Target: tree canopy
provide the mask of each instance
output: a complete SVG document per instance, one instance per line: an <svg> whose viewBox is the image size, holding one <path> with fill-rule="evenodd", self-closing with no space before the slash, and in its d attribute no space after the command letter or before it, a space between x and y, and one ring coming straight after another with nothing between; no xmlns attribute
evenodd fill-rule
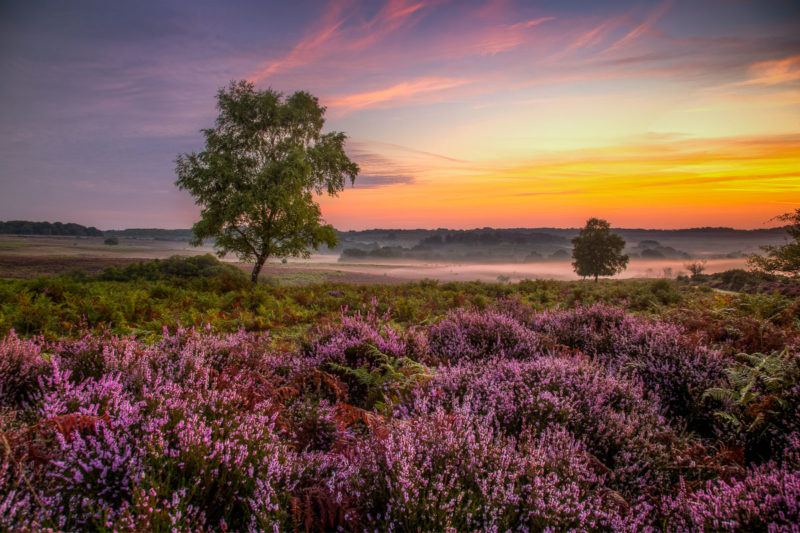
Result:
<svg viewBox="0 0 800 533"><path fill-rule="evenodd" d="M573 266L577 274L583 277L593 276L597 282L599 276L612 276L624 270L629 260L627 255L622 254L625 244L624 239L618 235L611 233L609 223L603 219L592 218L587 221L585 228L581 229L579 235L572 239L573 247L572 255L573 259Z"/></svg>
<svg viewBox="0 0 800 533"><path fill-rule="evenodd" d="M264 263L271 257L308 257L310 248L317 249L322 243L333 248L337 241L333 227L323 223L320 210L312 195L326 193L332 196L343 190L346 178L353 182L360 169L344 152L345 134L340 132L322 133L325 108L319 105L318 99L306 92L299 91L287 97L270 89L257 91L251 82L237 81L217 93L218 116L214 128L201 130L206 140L203 152L179 155L176 161L177 187L190 192L201 207L201 219L193 227L192 244L198 245L208 238L214 238L216 251L220 256L233 251L241 260L255 263L250 280L255 282Z"/></svg>
<svg viewBox="0 0 800 533"><path fill-rule="evenodd" d="M788 242L781 246L762 246L761 249L766 252L766 256L754 254L748 257L748 264L757 270L761 270L766 272L784 274L796 277L800 276L800 207L793 212L786 213L775 218L788 223L786 230L792 238L794 242Z"/></svg>

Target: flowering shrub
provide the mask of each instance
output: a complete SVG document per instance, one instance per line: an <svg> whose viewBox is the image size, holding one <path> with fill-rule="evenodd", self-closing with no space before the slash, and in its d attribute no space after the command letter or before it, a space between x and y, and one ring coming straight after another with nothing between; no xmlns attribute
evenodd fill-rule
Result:
<svg viewBox="0 0 800 533"><path fill-rule="evenodd" d="M582 358L542 356L531 361L518 361L498 358L478 363L465 363L439 370L427 388L420 391L415 409L421 407L467 410L489 421L504 434L512 436L528 431L536 435L554 431L567 432L584 445L597 469L614 475L610 483L615 489L630 495L665 484L668 479L665 473L670 461L670 445L678 446L680 440L661 414L658 401L643 391L641 385L623 378L604 375L598 366Z"/></svg>
<svg viewBox="0 0 800 533"><path fill-rule="evenodd" d="M465 360L479 360L495 356L502 356L510 358L525 358L534 356L539 352L540 340L532 331L512 316L496 311L475 311L459 309L451 312L443 319L431 327L428 333L430 352L443 360L453 362Z"/></svg>
<svg viewBox="0 0 800 533"><path fill-rule="evenodd" d="M709 481L703 489L692 492L682 483L677 496L665 498L663 512L672 527L679 531L797 531L800 523L800 433L796 433L791 437L790 450L783 464L772 462L751 469L743 479Z"/></svg>
<svg viewBox="0 0 800 533"><path fill-rule="evenodd" d="M340 323L335 326L330 326L317 332L318 337L306 349L307 356L320 366L329 363L355 368L365 366L370 369L380 367L381 361L374 358L374 353L369 347L377 348L380 353L393 357L406 357L417 360L423 357L427 349L425 337L418 332L410 331L405 332L390 324L388 313L382 315L377 312L374 301L372 306L364 313L357 311L352 315L347 315L345 310L342 314Z"/></svg>
<svg viewBox="0 0 800 533"><path fill-rule="evenodd" d="M581 351L605 365L609 371L640 378L646 387L657 394L663 407L669 415L687 420L695 430L707 430L712 404L702 396L706 390L722 382L727 361L721 352L697 344L682 334L680 328L671 324L649 320L628 315L621 309L601 304L588 307L580 307L573 310L555 310L539 314L532 320L531 329L550 336L558 342Z"/></svg>
<svg viewBox="0 0 800 533"><path fill-rule="evenodd" d="M735 387L716 378L730 362L713 349L694 343L676 326L629 316L607 305L531 314L517 301L513 313L456 309L430 327L400 329L374 310L342 316L340 324L320 328L301 350L278 350L269 335L179 328L145 340L102 333L55 341L19 339L14 333L0 341L0 436L0 530L211 531L534 531L747 530L790 531L797 525L800 493L800 436L795 359L787 357L775 371L758 373L753 397L728 413L743 417L769 413L771 426L780 429L760 464L753 463L736 440L683 431L688 420L694 430L707 404L701 393L712 385ZM766 383L780 375L780 387Z"/></svg>
<svg viewBox="0 0 800 533"><path fill-rule="evenodd" d="M329 393L305 373L310 367L291 355L266 353L254 354L248 350L265 346L261 337L243 333L222 337L180 331L148 346L126 338L110 338L102 353L107 374L77 380L68 366L84 352L67 343L62 354L56 350L48 365L50 374L40 380L39 422L34 426L3 429L17 467L3 469L0 518L5 527L46 526L61 529L153 529L177 527L245 529L256 523L287 527L305 519L300 502L304 497L312 507L323 489L313 490L325 478L324 492L350 479L330 485L342 469L352 468L330 444L319 445L323 432L309 425L302 404L317 404L331 430L328 440L344 442L350 433L333 418L335 410L318 398ZM235 364L254 359L260 364L248 372L237 372ZM4 345L3 355L18 348L19 341L12 339ZM26 490L25 478L35 480L35 494ZM315 460L319 447L332 453ZM315 473L313 467L324 463L323 474ZM302 443L303 435L310 435L317 441ZM80 340L91 348L98 339ZM339 494L354 494L349 486ZM254 515L253 502L262 502ZM351 514L336 517L345 523Z"/></svg>
<svg viewBox="0 0 800 533"><path fill-rule="evenodd" d="M398 423L388 437L380 443L381 467L385 478L377 480L376 491L386 503L383 512L374 516L375 525L397 531L502 531L512 528L524 528L530 530L582 528L592 529L608 524L617 510L605 504L599 489L602 479L592 469L582 446L565 431L546 431L539 436L521 435L519 441L499 435L486 421L461 408L451 413L438 409L409 423Z"/></svg>
<svg viewBox="0 0 800 533"><path fill-rule="evenodd" d="M35 394L38 390L38 380L41 376L45 375L49 368L41 352L41 346L35 342L23 340L16 336L12 330L10 335L0 341L0 400L3 406L23 406L32 402Z"/></svg>

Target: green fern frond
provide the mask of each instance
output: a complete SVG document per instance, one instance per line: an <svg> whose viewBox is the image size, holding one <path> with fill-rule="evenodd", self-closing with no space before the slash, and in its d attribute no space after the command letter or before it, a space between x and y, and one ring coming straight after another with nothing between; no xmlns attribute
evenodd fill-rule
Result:
<svg viewBox="0 0 800 533"><path fill-rule="evenodd" d="M738 396L735 390L714 387L706 390L702 396L702 399L712 398L710 399L721 402L730 402L735 403Z"/></svg>
<svg viewBox="0 0 800 533"><path fill-rule="evenodd" d="M713 414L718 417L726 421L731 424L737 428L741 428L742 422L735 415L722 411L718 411Z"/></svg>

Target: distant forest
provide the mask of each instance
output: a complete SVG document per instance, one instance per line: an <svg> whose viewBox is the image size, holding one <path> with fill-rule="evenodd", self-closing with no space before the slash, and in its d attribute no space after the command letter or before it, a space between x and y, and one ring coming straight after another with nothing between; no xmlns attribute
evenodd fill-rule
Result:
<svg viewBox="0 0 800 533"><path fill-rule="evenodd" d="M5 222L0 221L0 234L37 235L78 236L84 236L101 237L104 235L102 231L93 226L87 227L76 223L46 222L37 222L18 220L13 220Z"/></svg>
<svg viewBox="0 0 800 533"><path fill-rule="evenodd" d="M134 228L121 230L107 230L103 231L93 226L87 227L76 223L46 222L39 222L20 220L0 221L0 234L59 236L114 237L132 239L146 239L170 241L189 241L192 236L192 229L186 229Z"/></svg>

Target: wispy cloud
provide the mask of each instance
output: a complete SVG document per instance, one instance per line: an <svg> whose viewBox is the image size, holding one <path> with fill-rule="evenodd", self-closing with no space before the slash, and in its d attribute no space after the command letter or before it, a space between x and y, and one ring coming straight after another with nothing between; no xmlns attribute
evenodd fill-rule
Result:
<svg viewBox="0 0 800 533"><path fill-rule="evenodd" d="M425 8L427 2L408 2L404 0L389 0L384 6L372 19L358 23L351 23L356 4L353 0L330 2L322 17L302 39L283 57L268 62L257 71L249 76L252 81L257 82L267 79L276 73L312 63L334 54L338 54L344 51L360 51L372 45L381 38L396 31L412 20L413 16Z"/></svg>
<svg viewBox="0 0 800 533"><path fill-rule="evenodd" d="M608 51L617 50L627 45L634 40L649 32L655 24L674 4L674 0L665 0L652 10L645 20L630 31L624 36L613 44Z"/></svg>
<svg viewBox="0 0 800 533"><path fill-rule="evenodd" d="M268 78L279 71L288 69L311 62L317 59L324 53L326 46L336 39L345 20L345 14L353 2L330 2L319 22L285 55L281 58L268 62L256 72L247 77L256 83Z"/></svg>
<svg viewBox="0 0 800 533"><path fill-rule="evenodd" d="M490 167L472 162L397 144L355 139L349 139L346 148L348 155L360 165L361 171L354 184L355 189L372 189L385 186L403 184L407 185L428 182L457 173L464 176L472 175L487 171Z"/></svg>
<svg viewBox="0 0 800 533"><path fill-rule="evenodd" d="M736 85L752 85L771 86L800 80L800 55L795 55L782 59L757 62L750 66L749 71L752 77L745 81L739 83Z"/></svg>
<svg viewBox="0 0 800 533"><path fill-rule="evenodd" d="M446 162L462 164L468 164L468 161L443 155L392 143L373 141L355 141L361 145L369 145L374 149L407 155L418 156Z"/></svg>
<svg viewBox="0 0 800 533"><path fill-rule="evenodd" d="M533 38L528 30L543 23L555 20L555 17L547 16L512 24L499 25L487 28L477 35L470 35L468 40L462 47L462 53L483 55L496 54L516 48Z"/></svg>
<svg viewBox="0 0 800 533"><path fill-rule="evenodd" d="M587 47L594 47L599 45L606 40L613 31L625 22L626 17L622 16L616 16L606 20L590 29L586 30L579 26L575 28L578 34L576 38L564 49L560 55L564 54Z"/></svg>
<svg viewBox="0 0 800 533"><path fill-rule="evenodd" d="M418 170L407 161L401 162L371 150L371 146L367 143L349 141L347 148L348 155L359 164L361 170L353 185L354 189L367 189L402 184L411 184L416 181L415 174Z"/></svg>
<svg viewBox="0 0 800 533"><path fill-rule="evenodd" d="M420 103L419 96L434 93L439 93L443 91L468 84L469 80L435 77L426 77L402 82L383 89L346 95L333 96L326 99L325 103L339 113L344 113L369 107L406 105L410 103Z"/></svg>
<svg viewBox="0 0 800 533"><path fill-rule="evenodd" d="M522 197L552 196L571 195L575 195L583 193L584 191L577 189L570 190L561 190L547 191L529 192L515 193L511 196Z"/></svg>

